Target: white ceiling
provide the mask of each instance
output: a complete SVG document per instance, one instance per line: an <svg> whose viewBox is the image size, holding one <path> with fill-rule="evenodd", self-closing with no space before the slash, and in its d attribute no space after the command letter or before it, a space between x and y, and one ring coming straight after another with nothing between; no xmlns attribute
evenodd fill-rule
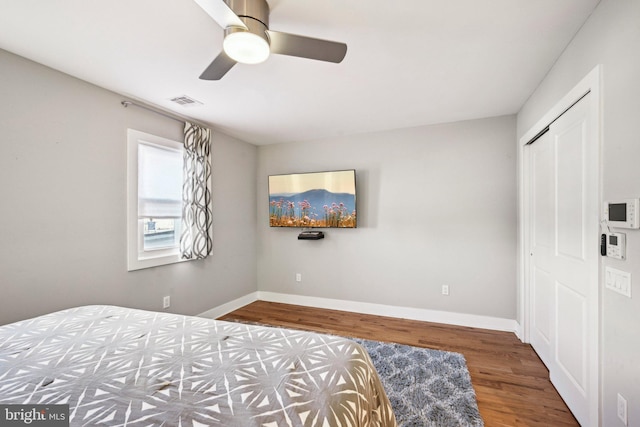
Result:
<svg viewBox="0 0 640 427"><path fill-rule="evenodd" d="M229 134L255 144L314 140L343 135L518 113L518 111L600 0L361 0L271 0L270 29L343 42L349 46L346 57L340 65L274 54L260 65L236 65L221 81L202 81L197 78L221 49L223 31L193 0L0 0L0 44L1 48L108 89L211 124ZM205 104L197 107L184 107L171 103L168 99L185 94Z"/></svg>

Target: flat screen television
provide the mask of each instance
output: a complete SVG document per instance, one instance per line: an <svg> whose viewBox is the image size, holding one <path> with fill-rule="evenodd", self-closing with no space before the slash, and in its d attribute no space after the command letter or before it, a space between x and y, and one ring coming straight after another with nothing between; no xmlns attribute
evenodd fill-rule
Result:
<svg viewBox="0 0 640 427"><path fill-rule="evenodd" d="M356 175L355 170L334 171L273 175L269 176L269 222L271 227L326 228L353 228L357 227L356 206Z"/></svg>

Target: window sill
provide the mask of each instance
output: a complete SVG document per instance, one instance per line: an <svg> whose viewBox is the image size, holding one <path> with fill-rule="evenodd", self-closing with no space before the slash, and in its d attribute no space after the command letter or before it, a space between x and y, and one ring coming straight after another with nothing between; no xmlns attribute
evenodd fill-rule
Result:
<svg viewBox="0 0 640 427"><path fill-rule="evenodd" d="M191 261L191 259L182 259L179 254L173 254L175 255L170 255L154 257L129 257L127 271L134 271L143 269L172 264L179 263L187 261Z"/></svg>

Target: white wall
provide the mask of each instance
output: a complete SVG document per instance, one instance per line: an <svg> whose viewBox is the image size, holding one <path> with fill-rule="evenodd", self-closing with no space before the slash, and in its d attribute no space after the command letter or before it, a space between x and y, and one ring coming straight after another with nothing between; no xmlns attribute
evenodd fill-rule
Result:
<svg viewBox="0 0 640 427"><path fill-rule="evenodd" d="M213 138L213 255L204 261L195 261L127 273L126 261L126 129L130 128L182 141L182 123L134 107L124 108L120 105L121 96L0 50L0 259L0 324L82 304L114 304L161 311L162 295L172 295L170 311L195 314L255 291L255 205L257 148L214 131Z"/></svg>
<svg viewBox="0 0 640 427"><path fill-rule="evenodd" d="M550 108L598 64L602 64L603 77L602 194L604 200L611 199L640 197L640 143L638 125L640 114L640 57L637 50L640 45L640 0L603 0L518 115L518 137L522 136ZM640 230L627 230L627 261L602 258L601 271L607 265L632 273L632 300L605 289L601 282L602 313L603 409L602 425L608 427L623 426L616 416L616 394L621 393L628 399L629 426L640 426L640 370L638 363L640 356L640 291L638 285L640 274Z"/></svg>
<svg viewBox="0 0 640 427"><path fill-rule="evenodd" d="M481 315L515 320L516 310L516 183L515 116L502 117L344 137L310 143L293 143L259 147L258 188L258 290L262 291ZM326 229L326 239L317 241L297 241L298 230L268 227L268 174L345 169L357 170L357 189L358 229ZM440 295L443 284L450 285L450 296ZM302 273L302 283L295 283L295 273Z"/></svg>

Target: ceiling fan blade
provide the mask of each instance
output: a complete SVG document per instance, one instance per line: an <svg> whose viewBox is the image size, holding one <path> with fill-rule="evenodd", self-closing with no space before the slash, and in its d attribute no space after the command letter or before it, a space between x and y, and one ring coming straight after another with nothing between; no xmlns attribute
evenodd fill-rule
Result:
<svg viewBox="0 0 640 427"><path fill-rule="evenodd" d="M220 80L237 62L227 56L223 50L211 63L200 76L199 78L203 80Z"/></svg>
<svg viewBox="0 0 640 427"><path fill-rule="evenodd" d="M195 0L196 3L203 9L224 29L231 27L239 27L247 29L246 25L242 21L223 0Z"/></svg>
<svg viewBox="0 0 640 427"><path fill-rule="evenodd" d="M293 56L335 63L339 63L344 59L347 49L347 45L343 43L318 39L297 35L275 31L267 30L270 40L270 47L271 53Z"/></svg>

